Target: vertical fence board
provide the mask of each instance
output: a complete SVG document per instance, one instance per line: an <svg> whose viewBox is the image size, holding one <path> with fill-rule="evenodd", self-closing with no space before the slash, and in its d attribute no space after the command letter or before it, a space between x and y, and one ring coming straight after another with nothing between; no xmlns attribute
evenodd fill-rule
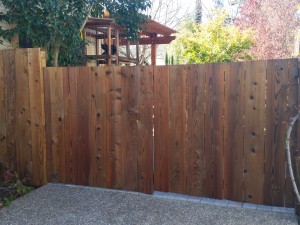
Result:
<svg viewBox="0 0 300 225"><path fill-rule="evenodd" d="M122 140L121 133L122 135L121 112L122 109L121 104L122 97L121 88L121 67L108 67L106 72L109 77L108 80L109 93L107 107L108 105L108 114L110 117L108 129L108 155L109 159L108 170L108 186L115 188L121 188L123 183L122 164Z"/></svg>
<svg viewBox="0 0 300 225"><path fill-rule="evenodd" d="M78 123L78 164L77 163L78 169L78 183L82 185L89 185L90 168L91 148L90 150L89 135L90 133L89 128L90 110L91 110L90 106L91 100L91 84L90 67L80 67L79 71L80 75L78 77L77 89L78 95L77 94L78 101L77 103L79 120Z"/></svg>
<svg viewBox="0 0 300 225"><path fill-rule="evenodd" d="M223 115L224 93L224 73L225 71L224 64L213 64L213 73L211 73L212 87L211 112L212 128L211 126L212 140L213 174L213 183L214 181L213 190L213 197L221 199L223 198L223 153L224 149L223 136Z"/></svg>
<svg viewBox="0 0 300 225"><path fill-rule="evenodd" d="M287 74L288 72L288 111L284 122L287 122L293 117L297 114L299 105L298 94L299 96L299 85L298 81L299 77L298 64L298 59L291 59L287 61L288 65L288 69ZM285 207L294 207L295 205L295 194L294 194L290 176L288 169L287 161L286 159L285 175L286 173L285 179L286 177L285 196ZM299 135L298 131L296 127L295 126L291 134L290 145L292 156L296 156L298 148L298 142L297 138ZM295 160L293 160L293 164L294 172L296 168L295 161ZM284 132L282 137L286 138L286 134ZM286 156L286 152L285 150L285 154ZM300 182L299 179L298 182ZM299 120L298 123L299 125Z"/></svg>
<svg viewBox="0 0 300 225"><path fill-rule="evenodd" d="M212 64L206 64L205 67L205 91L206 89L205 96L205 135L204 133L205 141L204 145L205 145L204 151L205 157L205 194L204 196L208 197L212 197L213 190L212 173L212 147L211 149L212 141L212 135L211 130L212 124L212 120L210 116L212 113L211 108L212 88L211 72L212 74Z"/></svg>
<svg viewBox="0 0 300 225"><path fill-rule="evenodd" d="M114 147L116 155L116 181L115 179L116 188L120 189L124 183L124 180L122 166L124 164L122 156L123 145L122 140L122 98L121 77L121 67L113 67L113 68L115 79L114 94L115 92L114 99L115 114L114 121L115 134Z"/></svg>
<svg viewBox="0 0 300 225"><path fill-rule="evenodd" d="M6 128L6 123L7 125L6 118L6 106L5 85L5 78L4 65L3 51L1 51L0 54L0 174L2 174L2 170L7 169L9 168L8 151L6 137L7 137Z"/></svg>
<svg viewBox="0 0 300 225"><path fill-rule="evenodd" d="M170 131L169 133L170 137L169 141L170 155L169 153L170 166L169 177L170 181L169 186L171 192L182 193L186 193L186 109L185 105L186 97L186 67L177 67L173 66L175 67L170 67L169 78L169 94L170 102L169 100L170 120Z"/></svg>
<svg viewBox="0 0 300 225"><path fill-rule="evenodd" d="M244 171L243 164L243 156L244 124L245 94L244 89L245 85L244 78L244 74L242 68L242 63L226 63L225 82L225 96L224 127L224 198L242 202L244 201L243 182L243 175Z"/></svg>
<svg viewBox="0 0 300 225"><path fill-rule="evenodd" d="M102 129L100 126L96 126L97 113L96 112L96 88L101 88L95 86L96 80L95 81L96 75L95 76L96 71L96 67L91 67L89 72L88 75L90 80L89 85L90 90L88 98L91 99L87 102L89 102L89 112L88 116L89 116L88 140L89 162L89 169L88 184L91 186L95 186L96 182L96 177L98 173L101 173L96 166L97 160L101 157L97 154L96 149L96 133L97 133Z"/></svg>
<svg viewBox="0 0 300 225"><path fill-rule="evenodd" d="M32 184L39 186L46 183L46 149L45 124L44 101L44 92L43 79L42 68L41 53L39 49L31 49L28 53L28 72L29 80L30 114L31 119L27 122L31 125L31 136L32 140L31 144L32 158L32 168L33 166L32 175Z"/></svg>
<svg viewBox="0 0 300 225"><path fill-rule="evenodd" d="M154 108L154 186L155 190L160 191L169 192L169 131L170 133L169 126L169 67L165 66L161 66L159 67L154 67L154 98L153 102Z"/></svg>
<svg viewBox="0 0 300 225"><path fill-rule="evenodd" d="M64 153L60 150L63 149L63 121L64 117L63 94L63 81L61 72L61 68L55 68L55 72L54 72L49 76L50 82L50 96L51 108L51 133L52 131L51 139L51 157L52 165L50 179L53 182L63 182L65 172L63 168L64 168Z"/></svg>
<svg viewBox="0 0 300 225"><path fill-rule="evenodd" d="M273 60L267 62L267 84L266 117L266 144L265 157L266 161L265 170L265 178L270 178L264 182L266 188L265 192L266 204L275 205L284 205L285 179L285 153L284 144L288 118L287 109L288 72L288 65L286 60Z"/></svg>
<svg viewBox="0 0 300 225"><path fill-rule="evenodd" d="M138 110L139 112L137 122L137 130L138 148L137 155L138 153L137 162L137 174L138 178L137 191L147 193L152 193L153 189L153 173L152 171L153 163L153 125L153 72L152 67L138 67L140 76L138 86Z"/></svg>
<svg viewBox="0 0 300 225"><path fill-rule="evenodd" d="M70 143L69 141L70 147L70 152L71 154L69 156L71 161L70 166L71 166L70 171L70 179L71 183L76 184L80 183L79 182L79 175L78 177L79 169L78 164L80 163L79 158L79 140L78 135L79 131L79 115L78 110L80 110L78 106L78 77L80 76L78 68L68 68L68 72L70 87L70 121L71 119L70 126Z"/></svg>
<svg viewBox="0 0 300 225"><path fill-rule="evenodd" d="M137 121L139 112L137 103L138 91L138 82L140 74L137 68L129 67L122 67L122 120L123 142L123 160L124 184L123 188L127 190L135 191L137 187L137 151L138 147L137 132Z"/></svg>
<svg viewBox="0 0 300 225"><path fill-rule="evenodd" d="M31 128L30 121L31 117L30 112L30 106L29 83L28 60L28 49L19 49L15 51L16 75L16 124L15 124L18 129L16 129L16 136L18 139L16 142L17 166L17 170L20 177L24 178L32 179L32 153L31 149L32 145L31 138Z"/></svg>
<svg viewBox="0 0 300 225"><path fill-rule="evenodd" d="M107 85L108 89L107 98L107 117L108 115L107 122L107 161L108 159L107 166L107 187L112 188L115 186L115 178L116 174L115 169L115 160L116 162L115 149L113 143L115 139L114 128L113 123L115 116L114 101L115 91L114 93L115 83L115 77L114 75L111 67L107 67L105 70L106 75L107 79Z"/></svg>
<svg viewBox="0 0 300 225"><path fill-rule="evenodd" d="M52 158L52 141L51 112L51 101L50 82L50 78L51 70L48 68L44 68L43 72L44 76L44 95L45 101L44 99L45 107L45 123L46 143L46 163L47 175L47 179L50 183L52 179L52 167L53 163Z"/></svg>
<svg viewBox="0 0 300 225"><path fill-rule="evenodd" d="M62 75L63 83L63 97L64 113L64 117L63 119L64 123L63 138L64 136L63 151L65 151L64 161L65 167L65 171L64 182L68 183L72 183L72 175L73 171L72 160L72 155L73 151L72 150L70 141L71 139L70 129L71 123L71 118L70 111L71 113L70 107L71 109L70 98L71 98L70 91L70 74L68 69L67 67Z"/></svg>
<svg viewBox="0 0 300 225"><path fill-rule="evenodd" d="M16 140L15 133L16 129L15 125L16 121L16 72L15 55L15 51L11 50L3 50L2 53L3 67L4 83L5 109L6 131L6 135L5 139L6 141L8 165L11 171L16 171Z"/></svg>
<svg viewBox="0 0 300 225"><path fill-rule="evenodd" d="M204 193L204 180L205 176L204 159L204 115L205 93L205 65L191 65L188 67L187 84L187 148L187 164L188 168L187 181L187 189L188 194L202 196Z"/></svg>
<svg viewBox="0 0 300 225"><path fill-rule="evenodd" d="M107 183L106 184L107 175L106 177L107 171L107 166L106 143L106 121L107 117L106 108L106 97L107 93L106 80L106 75L104 69L97 68L92 76L94 80L91 81L95 95L94 101L95 101L95 110L96 115L94 115L96 118L96 122L95 127L96 131L95 136L95 147L96 167L97 173L95 177L95 186L106 187Z"/></svg>
<svg viewBox="0 0 300 225"><path fill-rule="evenodd" d="M245 194L245 202L258 203L263 202L264 169L264 137L265 115L265 97L264 99L266 88L266 61L258 61L254 63L250 62L245 63L246 67L245 92L245 124L244 147L244 158L245 168L244 172Z"/></svg>

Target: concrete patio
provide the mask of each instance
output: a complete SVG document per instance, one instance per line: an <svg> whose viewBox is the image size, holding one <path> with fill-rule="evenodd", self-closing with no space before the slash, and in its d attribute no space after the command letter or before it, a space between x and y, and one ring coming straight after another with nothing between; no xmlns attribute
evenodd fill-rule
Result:
<svg viewBox="0 0 300 225"><path fill-rule="evenodd" d="M148 195L137 193L119 191L97 188L90 188L79 186L56 184L49 184L32 192L25 196L14 201L11 205L0 210L0 225L18 225L35 224L39 225L76 224L119 225L152 224L154 225L167 224L220 225L234 224L235 225L257 225L282 225L297 224L297 219L291 209L264 207L250 204L250 205L225 201L214 200L203 198L188 197L180 195L172 194L155 193L155 195Z"/></svg>

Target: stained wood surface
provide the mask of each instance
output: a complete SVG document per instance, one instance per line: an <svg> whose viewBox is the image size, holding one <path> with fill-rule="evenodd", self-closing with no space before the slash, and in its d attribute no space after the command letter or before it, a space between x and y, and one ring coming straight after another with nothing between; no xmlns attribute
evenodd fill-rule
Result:
<svg viewBox="0 0 300 225"><path fill-rule="evenodd" d="M169 171L169 176L170 180L169 187L170 192L182 193L186 193L186 106L186 67L179 67L173 66L169 68L169 111L170 109L169 120L170 127L169 136L169 158L170 162Z"/></svg>
<svg viewBox="0 0 300 225"><path fill-rule="evenodd" d="M169 88L169 70L167 66L161 66L159 67L154 67L154 98L153 102L154 114L154 152L154 188L158 191L169 192L169 153L170 150L169 145Z"/></svg>
<svg viewBox="0 0 300 225"><path fill-rule="evenodd" d="M290 117L297 113L299 94L298 82L299 72L297 59L276 60L219 64L150 67L89 67L45 68L44 54L38 49L21 49L13 51L1 51L0 56L0 161L2 168L16 168L21 178L27 178L29 183L40 186L48 181L105 187L150 193L157 191L172 192L268 205L293 207L294 201L291 184L286 165L286 155L284 146L287 124ZM292 133L291 148L294 155L298 145L299 128Z"/></svg>
<svg viewBox="0 0 300 225"><path fill-rule="evenodd" d="M151 193L153 180L152 167L152 102L153 84L151 68L109 67L102 68L94 67L81 67L73 68L45 68L45 102L50 105L46 115L47 133L47 139L52 139L47 141L48 152L47 157L49 181L67 183L114 188Z"/></svg>
<svg viewBox="0 0 300 225"><path fill-rule="evenodd" d="M244 179L245 191L244 195L245 201L252 203L257 203L262 201L263 197L264 175L264 153L265 151L264 146L265 108L266 101L264 97L266 89L266 65L265 61L257 61L256 63L250 62L246 63L245 90L245 117L244 150Z"/></svg>
<svg viewBox="0 0 300 225"><path fill-rule="evenodd" d="M45 62L41 59L41 53L39 49L18 49L16 50L5 50L0 52L0 123L0 167L17 172L20 177L25 179L29 184L36 185L41 185L47 183L46 174L45 117L44 112L44 93L42 68Z"/></svg>
<svg viewBox="0 0 300 225"><path fill-rule="evenodd" d="M244 151L244 147L243 143L244 137L244 123L245 88L245 76L242 63L226 63L225 68L225 84L224 119L224 198L240 202L244 201L243 179L244 171L243 163Z"/></svg>
<svg viewBox="0 0 300 225"><path fill-rule="evenodd" d="M5 87L5 75L3 57L3 52L0 52L0 149L2 149L0 152L0 172L3 170L7 169L9 167L8 152L7 144L6 139L7 135L6 128L6 116Z"/></svg>
<svg viewBox="0 0 300 225"><path fill-rule="evenodd" d="M187 123L187 166L187 190L190 195L204 196L205 180L205 160L204 155L205 151L204 144L205 144L204 139L205 131L204 133L205 123L205 65L188 65L187 80Z"/></svg>
<svg viewBox="0 0 300 225"><path fill-rule="evenodd" d="M285 60L288 65L288 99L287 114L285 117L289 118L293 117L298 113L299 105L298 98L299 100L299 82L298 59L293 59L289 60ZM288 165L285 168L286 179L285 180L285 207L294 207L296 198L294 193L289 190L292 190L292 184L289 171L288 170ZM295 156L292 162L294 171L296 167L296 163L297 149L299 149L299 131L296 125L293 129L291 135L290 144L290 148L292 156ZM299 120L297 123L299 128ZM286 126L288 124L285 124L285 128ZM300 182L300 179L297 180ZM284 152L286 152L284 148Z"/></svg>

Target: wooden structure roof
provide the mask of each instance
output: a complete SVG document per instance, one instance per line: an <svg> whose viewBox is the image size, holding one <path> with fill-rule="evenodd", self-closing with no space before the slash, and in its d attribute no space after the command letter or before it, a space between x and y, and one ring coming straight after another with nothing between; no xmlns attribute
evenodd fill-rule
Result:
<svg viewBox="0 0 300 225"><path fill-rule="evenodd" d="M95 60L100 60L108 62L107 64L111 64L114 60L118 65L120 61L130 63L134 62L137 63L138 61L138 45L151 45L151 58L152 64L156 64L156 44L168 44L177 37L172 35L177 32L170 28L151 19L148 19L147 23L141 24L142 29L139 34L139 41L130 42L126 37L126 29L123 27L117 24L115 20L111 18L89 18L85 26L85 36L92 37L96 39L96 55L88 55L88 58ZM109 47L107 53L99 55L99 51L98 49L100 45L98 42L99 39L102 40L101 44L105 43L109 46L113 45L116 50L114 54L111 49ZM137 45L136 59L130 59L129 49L129 45ZM119 57L119 46L126 45L127 51L127 57Z"/></svg>

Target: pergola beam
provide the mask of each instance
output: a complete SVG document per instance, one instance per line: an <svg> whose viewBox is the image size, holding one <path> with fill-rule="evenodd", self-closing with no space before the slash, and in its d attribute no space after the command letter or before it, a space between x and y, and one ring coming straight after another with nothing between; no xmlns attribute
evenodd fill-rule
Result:
<svg viewBox="0 0 300 225"><path fill-rule="evenodd" d="M160 44L168 44L176 38L175 36L163 36L161 37L143 37L139 39L139 45L143 45ZM125 38L121 38L120 41L120 45L126 45L126 40ZM134 42L132 42L132 44L137 44Z"/></svg>

